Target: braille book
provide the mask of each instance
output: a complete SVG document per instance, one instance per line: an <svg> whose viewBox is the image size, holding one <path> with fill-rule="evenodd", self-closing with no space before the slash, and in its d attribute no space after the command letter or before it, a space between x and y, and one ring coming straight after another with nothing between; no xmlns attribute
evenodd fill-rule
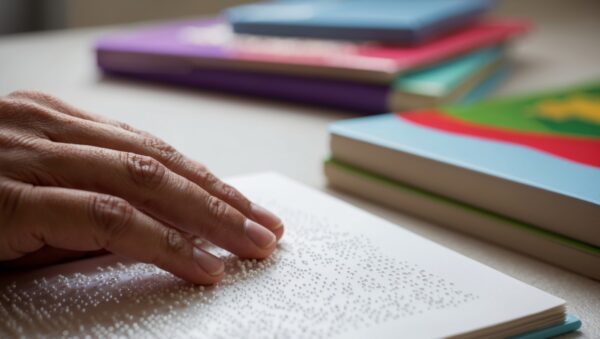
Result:
<svg viewBox="0 0 600 339"><path fill-rule="evenodd" d="M132 262L113 256L105 256L24 273L0 276L0 336L98 337L241 338L377 338L502 337L543 338L576 330L582 324L573 316L567 315L565 301L501 273L343 202L276 174L258 174L233 179L229 181L252 199L280 215L286 224L286 233L272 256L262 261L238 259L224 252L208 247L210 251L224 258L226 265L224 281L208 287L189 285L152 265Z"/></svg>
<svg viewBox="0 0 600 339"><path fill-rule="evenodd" d="M502 242L511 247L519 246L531 252L536 251L537 256L600 280L600 229L597 224L600 219L600 84L595 83L511 98L498 99L469 105L443 106L439 108L381 115L337 122L330 126L332 156L336 171L352 170L386 179L377 183L391 182L464 205L481 209L485 214L502 216L512 224L527 225L530 230L566 247L558 252L548 252L547 247L528 247L523 238L498 237L496 233L483 234L477 222L472 223L471 233ZM446 218L445 224L458 225L466 230L465 223ZM330 181L336 181L331 167ZM367 192L354 187L353 192ZM377 195L372 189L370 197ZM435 211L424 213L433 216ZM348 187L338 182L338 187Z"/></svg>
<svg viewBox="0 0 600 339"><path fill-rule="evenodd" d="M421 43L471 23L491 7L492 1L488 0L430 0L424 1L402 0L380 0L376 2L361 0L335 1L272 2L243 5L231 8L225 12L235 31L241 33L281 36L308 37L370 41L380 41L404 44L414 44Z"/></svg>

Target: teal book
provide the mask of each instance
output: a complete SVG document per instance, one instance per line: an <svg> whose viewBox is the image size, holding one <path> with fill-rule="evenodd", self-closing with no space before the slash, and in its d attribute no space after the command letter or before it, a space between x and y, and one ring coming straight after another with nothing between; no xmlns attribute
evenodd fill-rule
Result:
<svg viewBox="0 0 600 339"><path fill-rule="evenodd" d="M499 61L502 56L502 48L496 47L481 50L467 55L418 72L414 72L403 77L398 77L392 84L392 88L397 91L416 93L433 96L441 96L446 95L462 83L463 79L485 67Z"/></svg>
<svg viewBox="0 0 600 339"><path fill-rule="evenodd" d="M497 85L506 74L508 65L504 57L503 47L494 47L485 49L457 58L453 59L432 67L419 71L400 76L392 82L387 98L387 110L395 111L435 106L443 103L460 102L479 99L483 97Z"/></svg>

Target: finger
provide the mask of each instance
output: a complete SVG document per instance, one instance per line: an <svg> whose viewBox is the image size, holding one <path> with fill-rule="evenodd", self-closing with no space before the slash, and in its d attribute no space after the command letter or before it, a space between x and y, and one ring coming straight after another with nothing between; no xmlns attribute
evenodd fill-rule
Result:
<svg viewBox="0 0 600 339"><path fill-rule="evenodd" d="M54 181L73 188L104 193L120 197L128 201L142 211L167 224L172 225L188 233L205 238L214 244L242 257L251 258L264 258L270 255L276 246L276 239L273 233L262 226L246 217L236 209L206 191L198 185L171 171L155 159L145 156L89 146L53 143L49 143L48 147L53 147L45 158L40 161L44 173L53 177Z"/></svg>
<svg viewBox="0 0 600 339"><path fill-rule="evenodd" d="M125 130L137 133L144 134L145 132L134 128L128 124L83 110L69 104L53 96L43 92L28 90L21 90L10 93L7 97L13 99L18 99L24 102L28 102L37 105L40 110L44 109L53 111L54 113L63 114L89 121L92 121L116 127Z"/></svg>
<svg viewBox="0 0 600 339"><path fill-rule="evenodd" d="M54 111L53 118L60 121L60 128L47 127L45 132L55 141L94 146L149 156L159 161L172 171L203 187L206 191L224 201L239 211L247 217L257 222L270 230L280 239L283 234L283 224L281 219L271 212L248 199L236 189L220 180L215 176L204 166L186 157L171 146L158 138L148 133L135 129L128 125L99 116L93 115L82 111L46 94L26 92L26 99L40 104L44 103ZM58 112L66 112L68 116L55 114Z"/></svg>
<svg viewBox="0 0 600 339"><path fill-rule="evenodd" d="M58 248L77 251L85 251L103 249L135 260L154 264L186 280L200 284L211 284L221 280L224 268L223 262L209 253L196 248L177 230L164 225L134 208L124 200L116 197L76 190L51 187L33 187L23 200L18 219L27 236L43 239L44 244ZM37 213L30 213L33 209Z"/></svg>

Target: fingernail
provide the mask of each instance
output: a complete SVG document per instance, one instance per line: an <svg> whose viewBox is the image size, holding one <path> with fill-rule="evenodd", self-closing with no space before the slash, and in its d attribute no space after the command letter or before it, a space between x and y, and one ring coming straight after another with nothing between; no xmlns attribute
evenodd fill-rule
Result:
<svg viewBox="0 0 600 339"><path fill-rule="evenodd" d="M251 207L251 211L254 217L258 222L271 230L275 230L283 226L282 220L274 214L263 207L252 202Z"/></svg>
<svg viewBox="0 0 600 339"><path fill-rule="evenodd" d="M196 262L201 268L203 270L208 274L212 276L217 276L223 273L224 269L224 265L222 261L218 258L208 253L197 248L193 248L193 257Z"/></svg>
<svg viewBox="0 0 600 339"><path fill-rule="evenodd" d="M251 241L259 248L264 249L270 247L276 240L275 235L270 231L264 227L253 221L249 219L246 219L245 224L245 230L246 234Z"/></svg>

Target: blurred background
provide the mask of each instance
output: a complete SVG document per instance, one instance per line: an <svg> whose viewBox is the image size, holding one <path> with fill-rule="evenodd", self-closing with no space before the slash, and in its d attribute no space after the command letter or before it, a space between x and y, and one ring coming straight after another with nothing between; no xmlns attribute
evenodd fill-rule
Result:
<svg viewBox="0 0 600 339"><path fill-rule="evenodd" d="M31 31L105 25L206 15L218 13L223 9L237 4L255 2L250 0L177 0L171 1L147 0L0 0L0 34L8 34ZM572 11L565 11L564 0L506 0L498 2L493 14L526 16L538 24L550 21L555 25L569 25L577 21L579 26L582 20L588 22L589 29L597 29L600 21L600 0L570 0Z"/></svg>
<svg viewBox="0 0 600 339"><path fill-rule="evenodd" d="M7 34L30 31L104 25L142 21L174 18L218 13L223 9L238 4L252 2L248 0L220 0L216 1L202 0L180 0L172 1L150 0L12 0L0 0L0 34Z"/></svg>

